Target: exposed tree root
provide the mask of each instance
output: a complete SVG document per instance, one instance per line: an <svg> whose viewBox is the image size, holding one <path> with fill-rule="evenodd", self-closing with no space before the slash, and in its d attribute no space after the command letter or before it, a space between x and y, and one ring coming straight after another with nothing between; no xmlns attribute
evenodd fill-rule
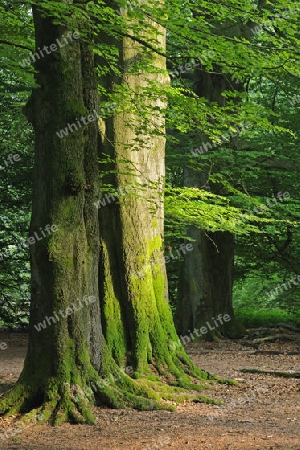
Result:
<svg viewBox="0 0 300 450"><path fill-rule="evenodd" d="M291 331L295 332L300 333L300 324L297 325L297 324L282 323L278 323L275 325L276 327L285 328ZM271 327L274 328L274 326Z"/></svg>
<svg viewBox="0 0 300 450"><path fill-rule="evenodd" d="M7 417L11 416L18 413L22 414L22 422L29 420L40 423L49 422L55 425L67 421L78 423L95 423L93 415L89 407L89 402L83 398L79 401L75 401L76 393L80 390L79 386L66 383L59 385L53 379L49 382L43 396L41 396L41 389L26 385L19 380L15 386L5 393L0 399L0 413Z"/></svg>
<svg viewBox="0 0 300 450"><path fill-rule="evenodd" d="M159 409L163 407L159 403L142 396L144 389L139 389L134 385L134 381L129 379L120 383L120 387L105 385L99 377L95 377L93 382L89 383L83 388L78 385L71 385L67 382L60 385L52 383L45 392L43 398L39 398L38 392L32 388L25 387L20 381L10 390L3 395L0 400L0 413L6 417L14 415L18 413L22 414L22 421L27 422L28 420L40 423L48 422L54 425L58 425L64 422L79 423L95 423L95 419L92 411L92 405L95 400L97 405L107 405L114 408L121 408L130 407L138 409Z"/></svg>
<svg viewBox="0 0 300 450"><path fill-rule="evenodd" d="M253 344L258 344L266 342L275 342L279 340L284 341L292 341L294 340L293 336L289 335L278 334L278 335L267 336L262 338L258 338L253 340Z"/></svg>
<svg viewBox="0 0 300 450"><path fill-rule="evenodd" d="M271 371L256 369L251 369L243 368L245 369L240 369L241 372L246 373L250 373L265 374L270 375L287 378L300 378L300 372L285 372L275 371Z"/></svg>
<svg viewBox="0 0 300 450"><path fill-rule="evenodd" d="M199 395L199 391L208 388L213 381L235 384L235 382L221 379L196 367L182 348L160 352L159 359L153 361L147 365L143 373L137 372L131 367L130 376L118 366L110 354L105 343L102 356L103 362L103 370L100 376L86 360L84 365L77 366L73 363L68 369L60 370L57 375L45 380L45 374L41 371L34 380L26 363L23 371L16 385L0 397L0 414L7 417L20 413L24 423L28 422L39 423L48 422L53 425L58 425L64 422L79 423L95 423L92 406L108 406L112 408L132 408L140 410L151 410L158 409L175 410L174 405L184 401L215 402L209 398Z"/></svg>
<svg viewBox="0 0 300 450"><path fill-rule="evenodd" d="M22 422L39 423L49 422L53 425L58 425L64 422L94 424L95 420L92 409L93 403L99 406L104 405L114 408L124 408L128 407L141 410L148 410L161 409L174 410L174 403L180 403L184 401L215 402L208 398L197 394L197 391L210 387L203 385L203 381L223 381L206 372L202 371L195 366L184 352L177 350L176 355L170 356L164 367L156 365L149 372L138 378L132 379L111 360L109 365L111 372L103 374L102 378L90 367L86 374L87 378L81 380L81 385L67 382L60 382L53 378L49 380L46 386L40 386L22 381L22 375L15 386L0 397L0 413L8 417L18 413L22 414Z"/></svg>

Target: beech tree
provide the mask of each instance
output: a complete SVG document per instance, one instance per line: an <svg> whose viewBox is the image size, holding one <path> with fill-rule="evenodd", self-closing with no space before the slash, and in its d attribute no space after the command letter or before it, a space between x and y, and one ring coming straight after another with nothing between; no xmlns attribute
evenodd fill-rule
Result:
<svg viewBox="0 0 300 450"><path fill-rule="evenodd" d="M135 382L118 366L133 365L133 378L151 374L151 366L168 379L170 383L184 387L192 387L189 375L206 380L210 375L196 368L182 349L171 352L168 343L177 339L170 308L168 304L165 267L154 262L163 256L164 118L165 100L145 95L151 80L159 78L158 87L166 81L165 58L154 51L143 51L143 45L127 36L117 44L119 49L120 76L108 80L107 94L124 87L133 93L126 111L116 111L113 117L97 120L94 111L99 111L98 82L95 69L95 60L91 47L93 40L85 23L60 24L56 16L69 12L74 3L58 1L55 11L35 5L33 11L36 40L36 87L25 109L28 119L33 125L35 134L34 190L30 235L42 227L55 227L55 231L31 246L31 295L29 344L23 370L16 385L0 399L0 413L12 414L18 412L39 414L40 420L93 422L90 401L117 407L128 405L140 408L161 408L158 394L141 380ZM97 206L100 194L98 156L104 181L110 180L117 190L132 184L137 192L99 210ZM143 40L153 39L161 53L165 47L165 30L147 18L149 32L144 34ZM132 60L147 63L145 73L131 73ZM71 41L55 51L46 51L54 43L63 42L67 38ZM146 119L151 121L151 129L156 128L156 136L149 135L149 129L142 121ZM139 123L139 108L148 111ZM103 384L100 378L111 377L111 384ZM45 49L46 54L38 59L41 49ZM111 37L111 45L116 45L115 37ZM99 7L89 12L92 17ZM109 40L109 35L103 35L103 40ZM137 99L140 107L135 108Z"/></svg>
<svg viewBox="0 0 300 450"><path fill-rule="evenodd" d="M116 92L116 98L126 99L126 111L120 111L112 117L100 122L101 137L100 156L103 187L107 186L118 195L118 202L112 202L99 210L100 224L100 266L99 277L100 299L105 339L110 353L119 365L129 363L134 367L134 378L149 372L149 364L170 381L174 378L180 386L191 386L188 375L205 378L209 375L196 369L182 349L177 352L170 351L170 343L178 340L168 302L167 283L163 252L164 236L164 218L165 136L164 113L166 106L165 87L168 83L165 53L166 42L165 30L147 15L128 10L127 23L134 28L137 22L147 30L146 36L142 33L144 43L137 37L125 37L118 45L119 53L118 67L122 68L122 75L113 79L104 76L102 83L109 87L109 92ZM162 3L158 2L154 7L158 17ZM116 45L115 37L107 38L107 44ZM153 14L153 5L149 6Z"/></svg>
<svg viewBox="0 0 300 450"><path fill-rule="evenodd" d="M99 194L97 162L97 122L95 121L63 138L59 138L56 132L67 125L75 123L79 116L87 117L98 105L97 81L94 70L94 58L87 45L80 40L74 38L71 43L65 46L61 51L51 52L43 58L36 58L36 81L39 86L34 90L26 108L26 114L35 131L35 151L33 205L29 235L48 224L57 226L57 232L31 246L31 295L29 345L24 367L17 384L1 401L0 412L39 410L47 421L56 410L56 420L91 420L91 414L83 403L76 406L72 400L77 388L84 387L92 377L96 377L101 365L102 344L99 301L94 302L72 314L72 304L81 301L84 296L94 296L98 299L98 272L99 249L97 240L98 218L93 202ZM54 24L53 17L35 5L33 11L36 40L36 50L63 40L69 31L65 26ZM35 326L44 321L46 316L52 320L45 329L38 331ZM60 310L64 316L58 316Z"/></svg>
<svg viewBox="0 0 300 450"><path fill-rule="evenodd" d="M184 148L182 161L184 166L182 178L182 183L185 187L211 191L216 194L231 197L239 192L233 180L232 171L227 168L227 159L237 160L235 154L241 152L243 144L239 144L239 136L245 122L239 112L244 110L244 93L251 76L242 62L234 61L229 67L220 55L214 55L215 47L207 56L211 54L210 59L204 58L190 76L182 75L183 80L190 77L193 83L188 85L200 99L206 99L208 105L218 105L223 111L229 122L224 127L213 114L206 127L200 126L195 130L192 142L197 143L193 151L186 145L192 141L181 139L179 147ZM224 336L235 337L241 336L244 330L235 319L232 304L232 298L234 259L234 244L235 238L232 232L219 230L211 232L211 222L202 227L187 220L187 238L194 242L194 251L184 256L178 287L175 320L178 333L187 334L187 331L203 326L221 313L227 313L231 318L230 322L221 324L199 338L211 338ZM251 47L258 49L256 44L260 34L276 35L279 31L274 22L274 28L268 30L269 20L281 19L280 28L282 24L280 6L276 3L276 8L261 2L257 11L262 15L255 18L263 23L258 26L252 17L247 20L226 21L214 28L214 36L223 36L227 48L229 41L245 44L242 53L251 52ZM258 63L254 71L264 76L268 76ZM216 23L215 17L208 14L207 20L213 28ZM249 118L249 125L253 120L249 111L243 116ZM241 47L231 51L233 55L239 54ZM283 31L281 35L288 41L289 37ZM195 8L194 16L200 16L200 12ZM233 67L239 67L240 73L235 71ZM280 12L275 12L277 6ZM215 131L210 130L214 125ZM237 234L241 233L236 229Z"/></svg>
<svg viewBox="0 0 300 450"><path fill-rule="evenodd" d="M228 231L223 231L210 232L195 226L189 226L187 230L187 237L194 241L195 251L184 257L179 283L177 305L175 319L176 326L178 333L186 334L187 330L197 328L199 329L208 322L213 322L213 318L219 315L229 314L230 321L219 323L217 327L213 326L206 334L201 336L202 339L210 339L221 338L225 336L233 338L241 337L245 331L235 318L232 302L232 295L234 276L234 234ZM184 186L207 190L219 195L224 195L228 193L221 183L211 183L211 166L210 153L213 148L212 142L207 140L205 134L199 132L199 143L202 139L202 144L199 163L194 164L197 157L197 149L194 156L186 153L187 164L184 166L183 177ZM211 103L216 103L220 106L224 106L227 100L221 95L227 91L243 91L243 83L230 79L230 75L221 73L219 68L215 65L213 74L200 67L194 71L194 91L200 97L205 98ZM240 130L236 125L236 130L225 136L225 142L220 143L219 152L225 145L234 149L238 148L238 137ZM218 170L222 170L222 166Z"/></svg>

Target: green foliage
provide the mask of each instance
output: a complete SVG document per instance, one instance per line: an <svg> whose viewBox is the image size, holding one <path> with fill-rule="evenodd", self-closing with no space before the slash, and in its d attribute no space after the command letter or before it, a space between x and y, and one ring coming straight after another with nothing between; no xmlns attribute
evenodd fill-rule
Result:
<svg viewBox="0 0 300 450"><path fill-rule="evenodd" d="M294 274L286 272L280 273L277 265L273 263L266 264L266 267L258 271L255 267L255 260L251 265L253 270L249 269L249 274L236 280L233 293L233 301L234 305L237 310L249 309L266 308L264 309L280 308L292 313L296 312L300 310L300 284Z"/></svg>
<svg viewBox="0 0 300 450"><path fill-rule="evenodd" d="M29 247L25 243L29 226L32 189L31 175L33 160L32 130L21 111L24 104L30 92L30 87L25 85L20 78L5 69L0 69L0 128L1 132L0 151L0 201L2 208L0 216L0 324L11 327L24 325L28 324L29 306L29 282L30 278L29 259Z"/></svg>
<svg viewBox="0 0 300 450"><path fill-rule="evenodd" d="M8 327L12 329L16 328L27 327L28 323L29 310L30 302L30 298L28 290L26 290L27 285L25 284L20 287L19 291L18 293L16 287L8 290L14 294L12 295L1 292L0 307L0 327L6 328ZM28 284L28 279L26 281Z"/></svg>
<svg viewBox="0 0 300 450"><path fill-rule="evenodd" d="M123 75L119 57L119 41L125 37L132 36L132 45L141 44L139 58L128 62L127 71L131 73L157 73L157 80L141 87L139 94L134 94L124 85L109 96L103 84L99 90L102 101L115 101L119 112L131 110L139 115L141 121L132 125L136 128L137 138L132 150L138 150L143 134L149 131L154 136L165 131L152 129L149 118L154 111L166 112L168 132L167 152L166 227L166 247L176 248L186 234L186 226L193 225L211 231L229 231L236 234L236 293L247 278L248 294L255 278L259 287L265 277L273 273L278 283L288 277L291 272L300 274L299 259L299 160L298 151L299 129L299 51L299 2L282 0L259 7L251 1L228 0L224 3L172 0L162 6L153 0L146 2L131 1L67 3L50 0L32 2L35 8L51 14L56 24L80 32L80 39L88 41L95 54L99 78L110 72L112 79ZM5 158L16 151L22 159L1 171L0 199L5 211L0 216L1 251L9 254L0 264L0 283L3 299L8 299L14 305L27 299L20 292L20 286L28 287L29 261L28 249L18 249L17 244L27 237L31 201L32 133L21 112L35 84L33 64L21 64L35 49L31 4L3 1L0 7L1 36L0 43L0 85L1 101L0 124L2 138L1 151ZM222 94L226 100L222 106L197 96L192 89L195 78L201 76L201 70L225 76L243 86L243 92L231 89ZM211 194L204 185L202 189L183 188L183 168L186 164L198 172L209 171L209 182L218 194ZM149 50L156 52L157 57L166 56L168 71L173 73L169 85L166 72L158 73ZM283 307L298 308L299 294L288 292L274 300ZM168 50L165 56L158 42L157 23L168 28ZM171 296L176 296L175 281L180 267L179 261L166 266L170 276ZM263 208L267 201L280 191L289 192L290 198L269 208ZM193 155L190 151L198 147L204 142L210 142L215 146L208 153ZM117 44L108 46L99 36L113 36ZM263 299L266 289L272 290L271 280L267 288L254 290ZM145 27L154 33L145 41ZM232 136L239 132L238 146ZM148 107L140 99L149 98Z"/></svg>
<svg viewBox="0 0 300 450"><path fill-rule="evenodd" d="M279 323L298 323L300 319L300 310L294 313L290 313L279 308L268 309L260 309L256 310L250 309L242 309L236 311L236 316L239 321L247 328L252 328L270 326L275 325Z"/></svg>
<svg viewBox="0 0 300 450"><path fill-rule="evenodd" d="M171 228L168 235L179 236L180 231L187 225L193 225L211 232L220 231L228 231L237 234L262 233L261 226L274 223L273 219L257 216L253 214L243 214L240 209L230 205L230 201L231 199L211 193L205 190L194 188L166 188L166 194L165 203L167 223L167 229ZM287 223L293 225L292 221Z"/></svg>

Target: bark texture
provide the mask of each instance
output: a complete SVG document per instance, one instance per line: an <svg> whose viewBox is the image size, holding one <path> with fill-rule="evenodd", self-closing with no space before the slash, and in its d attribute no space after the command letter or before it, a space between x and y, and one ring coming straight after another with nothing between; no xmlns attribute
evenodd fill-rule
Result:
<svg viewBox="0 0 300 450"><path fill-rule="evenodd" d="M119 65L123 71L122 76L106 82L112 92L123 89L129 103L125 112L121 102L115 116L101 123L102 139L101 156L103 172L107 173L103 180L104 185L113 187L111 196L103 196L99 211L101 244L101 261L99 273L99 283L104 334L110 353L119 365L132 365L136 379L144 375L163 374L170 383L186 386L192 386L188 374L200 378L208 378L209 374L202 372L193 365L181 347L175 351L173 343L178 341L167 297L167 284L163 250L164 206L163 202L165 142L164 117L163 111L166 105L164 94L155 92L152 83L163 85L169 81L162 71L165 67L165 59L154 52L146 52L140 44L129 38L125 38L119 49ZM145 33L144 40L156 37L159 49L165 49L165 31L149 19L149 30ZM140 70L136 69L138 63Z"/></svg>
<svg viewBox="0 0 300 450"><path fill-rule="evenodd" d="M35 130L35 151L33 208L29 234L33 237L35 232L41 236L41 230L50 225L55 230L30 246L31 255L31 300L29 345L24 367L17 384L0 402L0 413L25 412L32 410L40 413L43 420L53 419L56 423L64 420L83 421L94 421L86 398L76 396L94 379L101 368L102 336L101 328L98 286L98 262L99 258L98 217L93 203L99 194L97 155L98 129L96 120L85 124L80 120L98 109L98 95L93 56L81 39L66 38L68 29L53 24L52 19L46 16L35 6L33 10L36 35L36 48L42 48L59 40L61 44L69 42L57 51L38 59L36 63L38 88L34 91L26 108L26 113ZM68 130L63 138L57 134L62 128Z"/></svg>

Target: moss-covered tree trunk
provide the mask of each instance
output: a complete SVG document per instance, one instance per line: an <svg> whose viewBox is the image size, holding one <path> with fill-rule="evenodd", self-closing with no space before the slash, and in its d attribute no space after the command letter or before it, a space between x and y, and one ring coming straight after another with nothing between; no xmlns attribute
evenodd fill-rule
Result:
<svg viewBox="0 0 300 450"><path fill-rule="evenodd" d="M38 88L34 90L25 112L35 131L35 150L33 208L29 235L35 237L35 242L30 244L31 258L31 299L29 345L24 367L17 385L0 402L0 412L27 411L36 408L43 416L43 421L52 417L55 421L74 420L93 420L84 397L77 401L79 393L95 379L101 367L102 335L101 329L98 284L98 262L99 256L98 219L94 204L99 195L97 151L98 132L97 121L94 111L98 111L97 81L94 71L93 55L75 32L62 26L54 25L51 18L44 16L35 6L33 10L36 35L36 48L42 49L46 44L49 53L37 59L36 63ZM49 46L54 43L60 48L50 54Z"/></svg>
<svg viewBox="0 0 300 450"><path fill-rule="evenodd" d="M147 88L146 76L129 74L129 66L141 53L141 48L127 37L120 45L120 60L124 66L124 75L110 85L127 87L133 94L127 113L119 113L105 122L97 119L98 93L93 56L85 43L87 38L70 37L73 32L62 26L54 25L50 14L35 7L33 11L36 34L36 48L41 49L58 41L66 44L36 62L38 88L34 92L26 108L26 113L35 130L35 155L33 209L29 235L38 237L31 246L31 265L32 279L29 345L24 367L17 384L0 399L0 414L24 413L57 423L67 420L93 422L90 400L116 407L133 406L139 408L159 407L160 396L143 379L134 381L120 370L120 365L132 365L135 378L155 370L166 375L172 384L192 387L188 374L203 380L210 376L196 368L179 345L171 345L178 341L168 303L163 251L164 122L162 113L153 110L154 106L165 107L165 100L145 98L141 85ZM104 158L111 157L115 171L109 176L109 163L101 163L101 170L108 170L107 177L122 194L131 184L133 195L120 196L120 204L113 202L98 212L97 204L100 194L98 157ZM165 59L152 55L153 67L164 69ZM152 135L144 126L149 121L156 134ZM160 44L165 47L165 34L161 29ZM138 118L147 106L148 112L138 124ZM164 81L164 75L149 75ZM105 336L102 336L101 313ZM101 147L99 137L99 128L102 135ZM138 134L136 128L139 124L142 128ZM99 378L110 378L103 383ZM137 98L140 107L135 110Z"/></svg>
<svg viewBox="0 0 300 450"><path fill-rule="evenodd" d="M104 335L111 355L119 365L131 365L137 378L148 373L154 368L156 373L164 374L174 384L189 385L187 374L199 376L205 375L198 372L181 348L175 351L178 341L167 296L167 282L163 251L164 237L164 205L163 196L165 169L164 165L165 149L164 110L166 106L165 97L161 88L168 80L165 70L165 58L154 52L146 51L144 47L133 39L125 38L119 48L119 65L123 70L122 77L107 81L112 93L123 90L119 100L118 112L113 117L102 122L100 126L103 138L101 148L102 172L108 173L103 179L104 187L113 186L111 192L105 195L98 204L99 208L101 247L99 282ZM165 52L165 31L149 19L149 30L144 32L144 40L156 37L155 45L161 52ZM126 113L121 102L126 97Z"/></svg>

